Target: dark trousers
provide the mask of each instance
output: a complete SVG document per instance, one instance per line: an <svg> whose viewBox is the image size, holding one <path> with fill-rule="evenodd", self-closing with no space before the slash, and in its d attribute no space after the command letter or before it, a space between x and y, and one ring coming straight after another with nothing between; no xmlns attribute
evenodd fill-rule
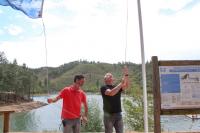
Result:
<svg viewBox="0 0 200 133"><path fill-rule="evenodd" d="M112 133L113 131L113 126L115 129L116 133L123 133L123 121L121 112L119 113L115 113L111 114L107 113L104 112L104 121L105 133Z"/></svg>
<svg viewBox="0 0 200 133"><path fill-rule="evenodd" d="M63 126L63 133L73 133L71 132L76 133L80 133L80 119L78 118L76 119L66 119L62 120Z"/></svg>

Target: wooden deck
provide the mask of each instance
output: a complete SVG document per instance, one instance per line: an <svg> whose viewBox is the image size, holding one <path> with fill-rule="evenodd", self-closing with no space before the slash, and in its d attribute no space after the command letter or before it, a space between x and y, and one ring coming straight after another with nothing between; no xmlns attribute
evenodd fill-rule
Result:
<svg viewBox="0 0 200 133"><path fill-rule="evenodd" d="M63 132L49 131L46 131L42 132L8 132L11 133L61 133ZM200 133L200 131L198 132L186 132L182 131L184 132L161 132L164 133ZM143 132L129 131L127 131L125 132L123 133L143 133ZM85 133L105 133L103 132L82 132ZM148 133L152 133L154 132L150 132Z"/></svg>
<svg viewBox="0 0 200 133"><path fill-rule="evenodd" d="M6 111L20 112L24 112L39 108L48 104L42 102L36 101L32 101L34 102L25 102L17 104L8 105L2 106L0 106L0 113L2 113Z"/></svg>
<svg viewBox="0 0 200 133"><path fill-rule="evenodd" d="M29 102L17 104L4 106L0 106L0 115L2 114L4 115L3 124L4 122L3 127L3 133L8 133L9 131L9 123L10 113L21 112L29 111L43 106L47 105L46 103L35 101L31 102Z"/></svg>
<svg viewBox="0 0 200 133"><path fill-rule="evenodd" d="M29 111L33 109L34 109L47 105L46 103L38 102L30 102L26 103L22 103L17 105L3 106L0 107L0 114L4 114L4 125L3 129L4 127L3 133L63 133L59 131L50 131L36 132L32 131L34 132L9 132L9 115L10 113L19 112ZM178 132L161 132L164 133L200 133L200 131L198 132L188 132L180 131ZM123 132L126 133L142 133L144 132L128 131ZM93 132L86 132L89 133L95 133ZM105 133L103 132L97 132L100 133ZM148 133L152 133L154 132L150 132Z"/></svg>

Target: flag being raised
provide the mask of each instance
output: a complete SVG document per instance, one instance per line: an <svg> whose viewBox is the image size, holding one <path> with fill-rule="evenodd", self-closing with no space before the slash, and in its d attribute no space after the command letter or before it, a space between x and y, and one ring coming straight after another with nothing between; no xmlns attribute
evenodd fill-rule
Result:
<svg viewBox="0 0 200 133"><path fill-rule="evenodd" d="M44 0L0 0L0 5L6 6L10 6L14 9L19 10L21 11L29 17L34 19L39 18L43 17L42 16L42 14L43 4Z"/></svg>

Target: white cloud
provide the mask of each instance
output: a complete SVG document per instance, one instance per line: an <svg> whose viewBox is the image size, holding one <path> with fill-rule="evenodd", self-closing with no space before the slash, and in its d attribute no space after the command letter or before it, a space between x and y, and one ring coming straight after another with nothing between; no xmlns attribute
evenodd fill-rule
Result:
<svg viewBox="0 0 200 133"><path fill-rule="evenodd" d="M16 25L12 24L11 24L7 27L5 27L5 28L8 32L11 36L12 35L16 36L23 32L23 29L20 27Z"/></svg>
<svg viewBox="0 0 200 133"><path fill-rule="evenodd" d="M4 34L3 30L0 30L0 35L3 35Z"/></svg>
<svg viewBox="0 0 200 133"><path fill-rule="evenodd" d="M46 66L45 57L45 45L43 45L40 43L44 40L40 40L43 38L33 38L32 40L28 40L15 42L4 42L0 45L0 49L5 52L5 54L8 60L12 62L15 59L17 59L18 64L22 65L23 63L27 64L28 67L35 67Z"/></svg>
<svg viewBox="0 0 200 133"><path fill-rule="evenodd" d="M191 10L187 11L178 12L177 14L169 16L162 16L158 14L159 7L153 11L144 9L144 19L145 17L144 26L146 27L145 32L145 40L146 52L149 59L151 55L155 55L160 56L161 59L186 59L184 58L191 59L199 59L199 56L192 56L195 55L193 54L198 55L196 49L200 49L199 42L200 44L200 40L198 36L200 33L200 28L199 24L200 20L197 16L199 11L200 5L197 5L196 7ZM152 15L148 13L156 14ZM149 8L145 7L147 8L145 9L151 9ZM146 16L151 16L149 17Z"/></svg>
<svg viewBox="0 0 200 133"><path fill-rule="evenodd" d="M57 10L63 5L61 5L61 1L57 0L52 0L50 1L44 1L43 9L44 13L46 10L58 9Z"/></svg>
<svg viewBox="0 0 200 133"><path fill-rule="evenodd" d="M168 10L168 8L173 10L176 11L180 10L181 9L187 5L189 3L193 1L194 0L163 0L159 2L159 7L162 8L167 8Z"/></svg>
<svg viewBox="0 0 200 133"><path fill-rule="evenodd" d="M48 60L48 66L57 66L74 60L85 59L89 61L98 61L111 63L115 63L125 61L125 52L126 42L127 40L126 61L141 63L140 42L137 7L137 1L133 0L128 0L128 18L127 15L127 1L121 0L77 0L55 1L45 1L43 18L45 23L46 29ZM199 59L200 39L198 36L200 33L200 20L197 16L200 11L200 5L196 5L192 10L182 11L172 15L165 16L159 13L160 9L168 7L172 9L177 10L184 6L188 1L184 0L177 2L170 1L166 6L166 1L160 0L141 0L141 4L143 21L144 45L145 49L145 56L146 60L150 60L152 56L158 56L159 59L166 59L170 60L175 59ZM21 63L25 62L29 67L36 67L45 66L45 47L43 34L38 37L31 37L31 39L26 38L23 42L8 42L0 44L0 49L4 50L9 59L17 58L18 62ZM42 23L41 19L35 20L25 19L31 22L33 29L37 29L39 26L42 32ZM20 29L14 28L13 33L20 34ZM58 15L57 10L61 10L64 12Z"/></svg>

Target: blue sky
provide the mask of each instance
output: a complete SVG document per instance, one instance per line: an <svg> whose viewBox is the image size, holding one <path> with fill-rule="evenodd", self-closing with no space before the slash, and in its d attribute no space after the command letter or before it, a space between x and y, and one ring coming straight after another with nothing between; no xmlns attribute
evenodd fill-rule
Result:
<svg viewBox="0 0 200 133"><path fill-rule="evenodd" d="M138 22L137 5L137 0L45 0L43 11L43 20L46 28L47 54L47 65L55 67L71 61L80 60L97 61L111 63L115 63L124 61L128 61L136 63L141 63L140 43ZM161 60L200 60L200 51L200 19L199 15L200 9L200 0L141 0L141 4L143 21L145 56L145 60L150 60L152 56L157 56ZM0 51L3 51L8 59L11 63L15 57L20 65L26 63L28 67L35 68L43 66L46 66L45 47L45 39L43 33L42 19L33 19L29 18L21 12L8 7L0 6ZM126 45L127 43L126 58L125 60L125 53Z"/></svg>

